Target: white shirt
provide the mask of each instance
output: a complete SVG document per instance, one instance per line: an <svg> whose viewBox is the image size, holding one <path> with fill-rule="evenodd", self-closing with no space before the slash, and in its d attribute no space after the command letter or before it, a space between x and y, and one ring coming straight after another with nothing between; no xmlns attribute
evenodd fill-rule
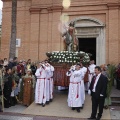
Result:
<svg viewBox="0 0 120 120"><path fill-rule="evenodd" d="M96 80L94 84L93 89L92 91L95 92L96 86L98 81L101 74L100 72L96 78ZM88 92L89 96L91 93L91 91L89 89ZM103 96L101 93L100 96Z"/></svg>
<svg viewBox="0 0 120 120"><path fill-rule="evenodd" d="M101 74L102 73L99 73L96 78L93 88L93 90L91 91L95 92L96 86L98 81Z"/></svg>

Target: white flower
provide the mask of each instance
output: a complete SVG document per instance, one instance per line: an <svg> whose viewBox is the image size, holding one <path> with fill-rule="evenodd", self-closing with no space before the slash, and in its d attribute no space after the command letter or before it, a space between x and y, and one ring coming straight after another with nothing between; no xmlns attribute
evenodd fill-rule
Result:
<svg viewBox="0 0 120 120"><path fill-rule="evenodd" d="M81 54L84 54L86 52L80 51Z"/></svg>

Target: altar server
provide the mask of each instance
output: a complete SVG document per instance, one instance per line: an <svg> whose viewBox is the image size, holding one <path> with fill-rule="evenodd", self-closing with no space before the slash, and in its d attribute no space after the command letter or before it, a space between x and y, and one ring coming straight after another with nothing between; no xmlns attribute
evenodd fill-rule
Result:
<svg viewBox="0 0 120 120"><path fill-rule="evenodd" d="M40 63L37 70L35 74L37 78L36 88L35 93L35 103L42 104L43 108L45 106L46 102L46 74L48 70L46 66L44 65L46 64L42 64Z"/></svg>
<svg viewBox="0 0 120 120"><path fill-rule="evenodd" d="M52 102L53 96L53 75L54 67L47 62L49 61L45 61L45 65L47 69L46 74L46 102L48 105L51 100Z"/></svg>
<svg viewBox="0 0 120 120"><path fill-rule="evenodd" d="M81 93L82 105L84 105L85 97L85 92L84 81L84 77L87 71L87 68L82 65L84 64L80 63L81 68L80 69L82 72L81 79L82 77L81 84L81 92L80 90Z"/></svg>
<svg viewBox="0 0 120 120"><path fill-rule="evenodd" d="M82 71L80 69L80 64L78 64L75 66L75 70L71 70L73 69L69 70L66 74L68 76L70 76L69 90L68 97L68 106L72 108L72 110L75 110L76 108L77 112L80 112L80 107L82 107L81 92L80 93L81 89L81 85L82 75Z"/></svg>
<svg viewBox="0 0 120 120"><path fill-rule="evenodd" d="M50 101L51 103L53 99L53 95L54 83L53 78L54 68L51 64L50 66L50 70L51 74L50 79Z"/></svg>
<svg viewBox="0 0 120 120"><path fill-rule="evenodd" d="M89 75L88 79L89 77L89 82L88 86L89 88L93 75L96 73L94 73L96 65L93 63L95 63L93 59L92 61L91 59L90 64L88 68L89 70Z"/></svg>

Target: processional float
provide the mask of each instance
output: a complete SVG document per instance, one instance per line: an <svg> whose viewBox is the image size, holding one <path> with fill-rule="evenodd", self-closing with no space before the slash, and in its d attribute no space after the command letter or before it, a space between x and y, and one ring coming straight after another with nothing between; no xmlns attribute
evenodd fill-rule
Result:
<svg viewBox="0 0 120 120"><path fill-rule="evenodd" d="M71 22L68 26L68 27L67 29L64 25L65 31L62 35L62 37L64 41L64 49L63 51L59 51L47 52L46 54L50 63L55 67L54 78L54 85L57 86L69 86L69 77L66 76L66 72L70 69L70 66L74 65L79 62L82 62L84 64L89 63L91 54L90 53L86 53L82 51L78 51L78 40L76 36L76 30L74 26L75 26L75 22Z"/></svg>

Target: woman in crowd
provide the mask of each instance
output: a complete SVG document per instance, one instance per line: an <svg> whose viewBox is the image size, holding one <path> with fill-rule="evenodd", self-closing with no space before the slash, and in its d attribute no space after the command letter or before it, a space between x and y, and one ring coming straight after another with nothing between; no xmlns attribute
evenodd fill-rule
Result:
<svg viewBox="0 0 120 120"><path fill-rule="evenodd" d="M20 91L23 92L23 97L22 101L24 105L28 106L33 102L34 98L34 92L35 82L35 78L33 74L32 76L32 72L31 69L28 69L26 74L23 78L21 83L21 87L24 88Z"/></svg>

